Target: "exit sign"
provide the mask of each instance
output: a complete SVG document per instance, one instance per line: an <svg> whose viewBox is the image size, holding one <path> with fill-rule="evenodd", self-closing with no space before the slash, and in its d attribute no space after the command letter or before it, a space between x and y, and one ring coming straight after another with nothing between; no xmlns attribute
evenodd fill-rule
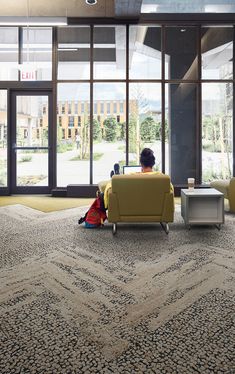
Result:
<svg viewBox="0 0 235 374"><path fill-rule="evenodd" d="M21 73L21 81L32 81L36 80L36 71L34 70L22 70Z"/></svg>

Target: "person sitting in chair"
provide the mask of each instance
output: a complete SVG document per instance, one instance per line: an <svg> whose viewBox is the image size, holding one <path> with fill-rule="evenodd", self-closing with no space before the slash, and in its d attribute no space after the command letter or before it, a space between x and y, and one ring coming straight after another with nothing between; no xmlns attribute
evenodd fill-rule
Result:
<svg viewBox="0 0 235 374"><path fill-rule="evenodd" d="M154 171L153 168L155 164L155 159L154 152L149 148L144 148L141 153L140 156L140 162L142 170L141 172L138 172L138 174L145 173L158 174L162 174L162 173L158 171ZM108 181L104 189L104 205L107 210L108 208L108 195L111 188L111 181ZM171 184L171 189L173 189L173 187Z"/></svg>

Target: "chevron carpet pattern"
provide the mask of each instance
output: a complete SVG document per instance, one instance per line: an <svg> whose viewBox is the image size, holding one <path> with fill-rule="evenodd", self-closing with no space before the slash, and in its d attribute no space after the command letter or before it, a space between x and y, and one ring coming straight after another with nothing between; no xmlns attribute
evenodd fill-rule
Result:
<svg viewBox="0 0 235 374"><path fill-rule="evenodd" d="M130 373L185 374L198 373L207 374L235 374L235 291L235 216L226 215L226 222L220 231L213 227L196 227L187 232L178 211L168 237L158 225L120 225L116 236L112 238L111 227L108 223L103 229L89 230L77 225L77 219L87 208L76 208L47 214L21 205L11 205L0 209L0 374L35 374Z"/></svg>

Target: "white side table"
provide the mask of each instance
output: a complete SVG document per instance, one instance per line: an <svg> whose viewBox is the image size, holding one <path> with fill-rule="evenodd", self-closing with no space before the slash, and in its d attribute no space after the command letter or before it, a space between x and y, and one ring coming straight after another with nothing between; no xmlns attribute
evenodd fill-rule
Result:
<svg viewBox="0 0 235 374"><path fill-rule="evenodd" d="M217 228L220 229L222 223L224 223L224 195L220 192L215 189L211 188L203 188L199 189L195 189L191 191L188 189L181 189L181 214L184 220L186 226L190 227L192 225L216 225Z"/></svg>

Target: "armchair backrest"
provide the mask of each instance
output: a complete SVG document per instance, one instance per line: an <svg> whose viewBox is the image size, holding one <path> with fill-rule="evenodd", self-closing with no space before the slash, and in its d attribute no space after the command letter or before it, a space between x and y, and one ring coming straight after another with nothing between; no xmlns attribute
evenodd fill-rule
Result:
<svg viewBox="0 0 235 374"><path fill-rule="evenodd" d="M161 173L157 174L139 173L138 174L124 175L112 176L112 193L116 194L118 202L119 214L123 216L137 216L135 215L144 216L151 216L162 215L166 194L170 192L170 177Z"/></svg>

